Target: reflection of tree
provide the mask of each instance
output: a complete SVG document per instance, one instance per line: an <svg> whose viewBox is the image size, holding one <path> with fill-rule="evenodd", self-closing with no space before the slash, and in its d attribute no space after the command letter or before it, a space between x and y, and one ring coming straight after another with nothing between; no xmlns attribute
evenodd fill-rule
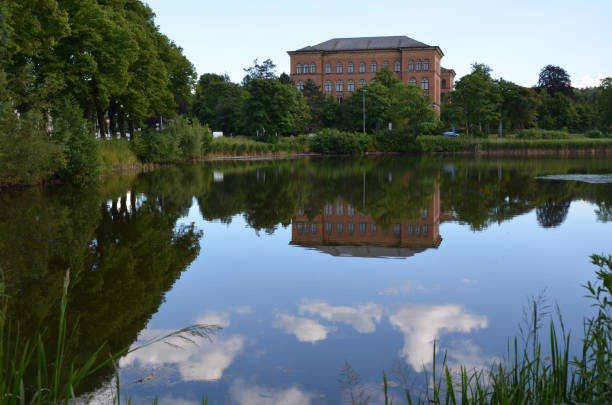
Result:
<svg viewBox="0 0 612 405"><path fill-rule="evenodd" d="M566 201L556 202L549 200L542 205L536 208L536 214L538 222L542 227L547 228L557 227L563 223L568 213L571 201Z"/></svg>
<svg viewBox="0 0 612 405"><path fill-rule="evenodd" d="M596 212L595 210L598 220L602 222L612 222L612 202L600 202L597 209Z"/></svg>
<svg viewBox="0 0 612 405"><path fill-rule="evenodd" d="M182 272L198 255L200 234L192 225L176 227L176 223L188 205L169 194L140 193L137 199L134 192L113 199L113 204L107 205L101 193L95 190L80 191L63 187L49 191L30 190L17 195L0 195L0 267L4 271L7 291L10 295L8 315L19 324L23 336L32 337L39 330L45 331L45 344L48 348L47 356L53 356L57 330L62 279L66 270L70 268L71 278L69 292L68 322L70 333L65 364L82 362L97 349L106 344L106 351L116 352L132 343L162 302L165 292L169 290ZM81 388L87 389L105 379L113 370L109 367ZM132 186L136 189L147 190L151 185L146 177Z"/></svg>

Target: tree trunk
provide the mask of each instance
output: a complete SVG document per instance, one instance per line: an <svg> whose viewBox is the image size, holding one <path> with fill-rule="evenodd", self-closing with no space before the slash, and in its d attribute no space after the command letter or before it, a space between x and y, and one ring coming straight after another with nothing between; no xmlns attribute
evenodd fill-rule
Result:
<svg viewBox="0 0 612 405"><path fill-rule="evenodd" d="M123 108L119 107L118 110L118 119L119 131L121 135L121 138L125 139L126 138L125 121L125 116Z"/></svg>
<svg viewBox="0 0 612 405"><path fill-rule="evenodd" d="M135 134L134 121L134 120L130 118L128 121L128 125L130 134L130 139L134 139Z"/></svg>
<svg viewBox="0 0 612 405"><path fill-rule="evenodd" d="M109 117L109 130L111 139L115 137L116 135L117 129L116 116L117 104L115 101L111 101L109 105L108 115Z"/></svg>
<svg viewBox="0 0 612 405"><path fill-rule="evenodd" d="M106 138L106 133L105 116L104 112L98 104L96 102L96 112L98 123L98 129L101 138Z"/></svg>

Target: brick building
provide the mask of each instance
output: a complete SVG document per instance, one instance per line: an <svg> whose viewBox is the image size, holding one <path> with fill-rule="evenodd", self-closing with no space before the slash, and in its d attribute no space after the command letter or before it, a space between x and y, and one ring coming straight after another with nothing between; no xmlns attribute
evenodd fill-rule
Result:
<svg viewBox="0 0 612 405"><path fill-rule="evenodd" d="M302 89L307 80L311 79L325 92L334 96L339 102L351 95L354 90L374 80L376 72L387 66L401 81L419 86L431 96L434 108L439 112L439 107L446 97L446 93L452 89L455 75L454 70L441 67L441 60L444 55L439 46L431 46L405 36L341 38L332 39L313 46L309 46L289 52L291 63L291 77L299 89Z"/></svg>

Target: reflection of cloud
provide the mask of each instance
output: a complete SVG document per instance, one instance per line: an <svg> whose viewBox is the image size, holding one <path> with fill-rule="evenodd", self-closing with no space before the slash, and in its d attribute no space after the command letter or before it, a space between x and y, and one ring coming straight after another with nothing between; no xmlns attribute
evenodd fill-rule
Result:
<svg viewBox="0 0 612 405"><path fill-rule="evenodd" d="M355 328L358 332L365 333L370 333L376 330L375 322L380 322L382 311L378 305L371 303L360 304L355 308L347 306L332 306L323 301L305 301L300 307L300 311L315 314L329 321L346 323Z"/></svg>
<svg viewBox="0 0 612 405"><path fill-rule="evenodd" d="M307 318L303 318L282 314L277 315L278 320L275 322L274 326L284 329L287 333L294 334L300 342L307 342L314 343L321 340L326 340L328 331L326 327L315 321Z"/></svg>
<svg viewBox="0 0 612 405"><path fill-rule="evenodd" d="M241 405L274 405L278 404L289 405L309 405L313 398L313 394L305 392L294 386L286 389L276 389L252 384L248 384L240 379L236 379L229 388L230 403Z"/></svg>
<svg viewBox="0 0 612 405"><path fill-rule="evenodd" d="M410 280L408 280L401 284L376 291L380 295L386 296L399 295L404 295L415 291L419 291L424 289L423 285L418 282Z"/></svg>
<svg viewBox="0 0 612 405"><path fill-rule="evenodd" d="M253 311L251 307L249 306L239 306L234 309L235 312L240 315L248 315L253 313Z"/></svg>
<svg viewBox="0 0 612 405"><path fill-rule="evenodd" d="M205 314L197 319L196 322L197 324L210 325L215 325L224 328L228 327L230 323L229 318L229 314L222 312L218 312L210 311Z"/></svg>
<svg viewBox="0 0 612 405"><path fill-rule="evenodd" d="M394 314L389 317L391 325L403 332L404 338L404 346L400 353L415 370L419 370L424 365L429 365L432 361L433 340L438 339L442 332L462 332L467 333L473 330L487 327L488 322L486 316L478 316L467 313L461 306L451 304L435 306L413 305L403 306Z"/></svg>
<svg viewBox="0 0 612 405"><path fill-rule="evenodd" d="M481 369L489 367L494 362L498 360L496 357L488 356L484 355L479 347L469 340L460 340L450 345L448 349L448 353L452 360L448 366L457 370L461 366L465 367L467 370L476 369Z"/></svg>

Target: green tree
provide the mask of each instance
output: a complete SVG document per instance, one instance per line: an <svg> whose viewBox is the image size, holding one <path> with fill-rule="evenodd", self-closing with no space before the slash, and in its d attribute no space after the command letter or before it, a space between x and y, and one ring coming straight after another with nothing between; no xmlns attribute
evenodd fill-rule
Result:
<svg viewBox="0 0 612 405"><path fill-rule="evenodd" d="M333 126L336 122L339 104L334 99L332 96L322 92L318 85L313 80L309 78L306 82L302 93L308 105L311 117L309 128L316 128Z"/></svg>
<svg viewBox="0 0 612 405"><path fill-rule="evenodd" d="M338 124L342 129L354 131L357 130L361 131L363 123L363 100L365 92L365 117L366 131L371 132L385 127L390 120L390 108L391 104L390 89L377 82L358 88L354 93L340 104L339 111L340 118Z"/></svg>
<svg viewBox="0 0 612 405"><path fill-rule="evenodd" d="M571 99L560 92L558 92L551 96L546 92L541 92L540 97L542 102L538 110L539 120L539 127L552 130L569 129L572 125L576 115L573 103Z"/></svg>
<svg viewBox="0 0 612 405"><path fill-rule="evenodd" d="M498 86L501 98L501 106L502 118L507 128L515 130L533 127L537 124L537 110L540 100L535 90L517 85L502 78L495 83Z"/></svg>
<svg viewBox="0 0 612 405"><path fill-rule="evenodd" d="M601 83L602 90L599 99L599 113L601 125L601 128L606 131L610 131L612 128L612 77L609 77L602 80L602 85Z"/></svg>
<svg viewBox="0 0 612 405"><path fill-rule="evenodd" d="M436 125L438 119L436 114L431 105L430 97L423 92L419 87L403 83L398 80L392 82L390 89L390 100L389 115L394 128L406 127L415 136L420 135L427 130Z"/></svg>
<svg viewBox="0 0 612 405"><path fill-rule="evenodd" d="M546 90L548 94L553 95L558 92L559 92L572 99L574 99L574 93L571 84L571 80L569 75L566 70L558 66L551 65L547 65L540 71L537 88L541 90Z"/></svg>

